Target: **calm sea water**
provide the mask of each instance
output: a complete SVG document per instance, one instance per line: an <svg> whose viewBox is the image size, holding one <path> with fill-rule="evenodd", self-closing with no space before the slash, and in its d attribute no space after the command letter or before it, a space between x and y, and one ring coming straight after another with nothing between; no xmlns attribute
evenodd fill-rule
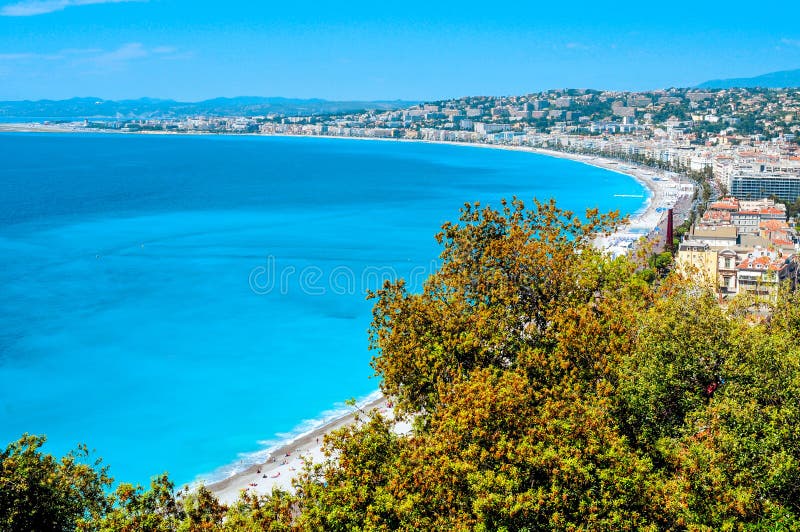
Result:
<svg viewBox="0 0 800 532"><path fill-rule="evenodd" d="M83 441L105 458L115 479L146 483L151 476L167 470L178 483L223 475L257 457L261 450L334 414L349 397L363 398L379 387L368 366L367 333L371 310L363 292L388 276L404 276L417 286L433 266L439 251L433 237L444 220L455 220L465 200L497 205L501 197L556 198L562 207L633 211L641 207L643 199L613 197L617 194L643 194L643 188L630 178L577 163L530 154L456 146L326 139L227 137L2 134L0 142L0 447L25 432L48 434L48 451L62 453Z"/></svg>

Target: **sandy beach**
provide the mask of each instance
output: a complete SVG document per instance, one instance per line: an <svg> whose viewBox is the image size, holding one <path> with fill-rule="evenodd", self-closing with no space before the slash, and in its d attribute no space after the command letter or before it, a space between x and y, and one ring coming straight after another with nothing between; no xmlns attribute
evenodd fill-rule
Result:
<svg viewBox="0 0 800 532"><path fill-rule="evenodd" d="M609 236L600 237L595 241L595 245L615 256L627 253L633 248L640 238L648 235L658 228L664 226L668 209L674 207L681 196L679 179L674 173L655 170L651 168L630 163L624 163L603 157L574 154L551 150L531 149L532 152L550 156L564 158L629 176L647 188L650 192L643 209L631 215L626 224ZM675 219L676 227L683 220Z"/></svg>
<svg viewBox="0 0 800 532"><path fill-rule="evenodd" d="M223 503L230 504L238 498L243 490L259 494L266 494L271 492L273 488L292 490L291 481L302 468L306 457L316 463L323 461L322 445L326 434L353 423L357 412L364 414L376 409L384 414L392 415L385 398L381 397L356 408L351 413L333 420L272 450L265 461L252 465L246 469L224 480L206 485Z"/></svg>

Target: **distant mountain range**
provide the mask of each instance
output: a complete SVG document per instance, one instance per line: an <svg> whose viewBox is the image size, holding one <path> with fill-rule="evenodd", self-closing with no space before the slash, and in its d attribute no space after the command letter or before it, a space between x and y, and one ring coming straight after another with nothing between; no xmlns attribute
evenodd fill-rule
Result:
<svg viewBox="0 0 800 532"><path fill-rule="evenodd" d="M163 118L205 115L214 116L254 116L275 113L289 115L305 115L349 112L363 110L386 110L410 107L419 102L398 100L394 101L331 101L320 99L295 99L275 97L251 97L217 98L196 102L181 102L170 100L146 98L116 101L89 97L64 100L10 101L0 101L0 117L39 118L57 119L62 118Z"/></svg>
<svg viewBox="0 0 800 532"><path fill-rule="evenodd" d="M800 69L796 69L769 73L755 77L745 78L736 78L713 80L707 81L697 86L697 88L717 89L738 88L789 88L800 87Z"/></svg>

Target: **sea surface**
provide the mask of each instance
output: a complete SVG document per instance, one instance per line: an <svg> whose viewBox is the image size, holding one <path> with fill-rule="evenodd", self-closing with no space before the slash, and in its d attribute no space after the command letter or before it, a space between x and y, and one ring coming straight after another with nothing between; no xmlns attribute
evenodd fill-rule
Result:
<svg viewBox="0 0 800 532"><path fill-rule="evenodd" d="M463 202L476 201L497 206L501 198L556 198L560 206L580 211L588 207L631 213L641 208L645 198L615 198L614 194L648 195L632 178L570 161L526 153L461 146L333 139L83 134L0 134L0 449L26 432L48 435L47 451L62 454L83 441L105 459L117 481L147 483L151 476L167 471L178 484L225 476L263 456L264 450L341 412L346 398L365 398L380 385L370 369L367 336L371 306L364 294L387 278L404 277L416 288L436 265L439 249L433 237L443 222L456 219Z"/></svg>

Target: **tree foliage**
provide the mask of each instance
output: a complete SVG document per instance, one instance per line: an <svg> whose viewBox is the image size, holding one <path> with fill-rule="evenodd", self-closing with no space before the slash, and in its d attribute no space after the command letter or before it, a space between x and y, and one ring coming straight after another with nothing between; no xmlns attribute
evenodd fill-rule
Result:
<svg viewBox="0 0 800 532"><path fill-rule="evenodd" d="M460 224L446 223L437 239L443 247L441 268L426 281L423 294L409 294L402 280L387 284L372 296L376 301L370 337L372 347L381 354L373 360L373 366L383 379L383 391L397 399L401 411L415 412L432 408L436 403L437 385L481 367L512 367L524 346L543 345L552 340L552 320L562 308L574 301L592 299L598 280L580 272L604 268L604 262L590 246L596 233L610 229L617 219L614 215L599 215L594 211L583 221L570 212L559 210L554 203L536 203L536 209L526 210L521 201L515 200L500 211L467 204L463 210Z"/></svg>
<svg viewBox="0 0 800 532"><path fill-rule="evenodd" d="M74 530L79 521L92 515L102 514L108 507L104 491L111 483L106 467L101 467L101 460L91 460L87 447L82 445L59 460L40 451L46 440L43 436L25 434L18 440L10 444L0 454L0 531L53 531Z"/></svg>

